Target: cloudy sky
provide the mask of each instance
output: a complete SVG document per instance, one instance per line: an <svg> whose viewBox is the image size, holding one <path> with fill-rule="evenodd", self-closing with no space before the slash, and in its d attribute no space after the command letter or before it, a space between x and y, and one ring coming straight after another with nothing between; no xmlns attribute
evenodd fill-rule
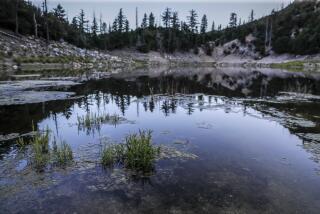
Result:
<svg viewBox="0 0 320 214"><path fill-rule="evenodd" d="M228 24L230 12L236 12L241 20L247 20L251 10L253 9L257 18L269 14L273 9L280 9L282 4L287 5L291 0L160 0L91 0L47 0L51 9L59 3L66 9L69 19L79 14L80 9L84 9L88 19L91 21L94 13L99 19L100 15L107 24L112 23L120 8L123 8L124 12L133 28L135 27L135 9L137 6L139 13L139 21L140 23L144 13L148 13L153 12L156 16L157 22L160 22L160 16L166 7L170 7L171 8L179 13L180 20L185 20L190 10L195 9L198 14L200 20L203 13L207 15L211 27L212 21L215 21L216 25L221 24L225 26ZM41 0L32 0L36 6L41 4Z"/></svg>

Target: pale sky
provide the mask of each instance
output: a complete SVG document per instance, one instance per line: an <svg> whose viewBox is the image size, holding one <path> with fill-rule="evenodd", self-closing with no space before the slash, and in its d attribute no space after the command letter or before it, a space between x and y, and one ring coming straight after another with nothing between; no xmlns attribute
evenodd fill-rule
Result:
<svg viewBox="0 0 320 214"><path fill-rule="evenodd" d="M107 24L112 23L121 7L129 21L132 28L135 28L135 9L137 6L139 13L139 22L140 24L144 13L148 14L152 12L155 14L157 22L160 23L160 16L166 7L172 8L173 11L177 11L181 21L185 21L188 14L191 9L195 9L198 14L200 20L203 14L207 15L210 28L213 19L217 25L221 24L225 27L229 21L229 16L231 12L236 12L241 20L247 20L252 9L255 11L255 17L258 18L269 14L274 9L280 9L282 4L287 5L291 0L160 0L83 0L48 0L49 8L51 9L59 3L66 9L69 20L78 15L82 8L85 12L88 20L92 20L94 12L99 19L100 15ZM30 0L36 5L41 5L42 0Z"/></svg>

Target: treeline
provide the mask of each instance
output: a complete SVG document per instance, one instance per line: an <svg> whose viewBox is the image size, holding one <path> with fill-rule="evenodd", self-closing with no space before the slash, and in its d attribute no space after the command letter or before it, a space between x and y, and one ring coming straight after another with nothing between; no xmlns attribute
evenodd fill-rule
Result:
<svg viewBox="0 0 320 214"><path fill-rule="evenodd" d="M135 31L130 27L130 23L121 8L111 25L107 25L101 18L95 15L90 23L82 9L77 16L68 21L65 10L60 4L50 12L47 8L47 1L43 0L43 6L39 8L24 0L0 0L0 27L11 30L23 35L32 35L50 40L64 40L77 46L85 48L107 50L126 48L135 48L143 53L151 50L170 53L177 51L192 51L197 55L200 46L208 55L211 55L214 47L238 38L243 44L250 33L254 38L253 44L256 50L265 56L272 51L279 53L310 54L320 52L320 17L319 2L315 0L309 1L297 1L279 11L272 11L270 15L255 21L253 9L249 15L248 21L239 19L236 13L231 13L229 25L222 29L221 25L217 26L213 23L209 23L206 15L199 17L195 10L190 11L186 21L181 21L177 12L167 7L161 15L161 23L159 27L155 22L155 17L153 13L143 15L140 26L135 26Z"/></svg>
<svg viewBox="0 0 320 214"><path fill-rule="evenodd" d="M251 34L256 38L254 42L257 51L265 55L266 55L273 51L279 54L288 53L300 55L315 54L320 53L320 1L314 0L307 1L295 1L287 6L278 11L273 10L270 15L257 20L253 20L250 22L234 28L226 28L222 33L220 39L223 39L223 42L230 41L234 39L239 39L244 43L247 35Z"/></svg>

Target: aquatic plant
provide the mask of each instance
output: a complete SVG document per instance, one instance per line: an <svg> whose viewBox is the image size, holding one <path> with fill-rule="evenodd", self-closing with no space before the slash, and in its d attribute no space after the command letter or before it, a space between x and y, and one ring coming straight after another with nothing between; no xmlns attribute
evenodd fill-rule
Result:
<svg viewBox="0 0 320 214"><path fill-rule="evenodd" d="M61 144L54 149L53 150L53 154L54 164L60 166L65 166L73 160L73 153L71 147L64 141L62 141Z"/></svg>
<svg viewBox="0 0 320 214"><path fill-rule="evenodd" d="M44 132L37 131L37 132L33 131L34 135L31 139L26 140L23 138L19 138L16 142L19 148L28 148L26 146L30 145L31 153L31 158L30 162L32 167L39 171L43 171L44 169L49 163L55 166L62 166L60 167L66 166L69 162L73 160L73 153L71 147L63 140L60 145L56 146L56 142L54 138L53 143L53 148L50 148L49 144L50 140L50 130L47 128ZM34 130L34 126L32 125Z"/></svg>
<svg viewBox="0 0 320 214"><path fill-rule="evenodd" d="M149 171L153 169L154 159L155 161L156 156L159 152L159 148L153 148L152 143L151 139L152 139L151 131L139 131L139 134L135 134L127 136L125 144L126 149L125 160L125 165L127 168L141 170L145 172L145 171Z"/></svg>
<svg viewBox="0 0 320 214"><path fill-rule="evenodd" d="M152 136L151 131L139 131L139 134L132 134L127 136L124 143L115 145L110 145L104 148L102 152L102 164L105 166L114 166L114 164L121 164L125 167L129 169L145 172L149 172L153 170L154 166L154 162L157 156L160 152L160 147L156 147L152 145Z"/></svg>
<svg viewBox="0 0 320 214"><path fill-rule="evenodd" d="M125 152L124 151L124 145L122 144L112 144L107 146L103 149L102 154L101 161L104 166L112 166L118 163L122 163Z"/></svg>
<svg viewBox="0 0 320 214"><path fill-rule="evenodd" d="M49 129L48 129L43 133L37 132L32 138L30 142L33 154L31 163L37 170L42 171L43 169L47 164L50 159L49 148Z"/></svg>
<svg viewBox="0 0 320 214"><path fill-rule="evenodd" d="M21 137L20 136L16 142L17 146L21 148L23 148L29 144L29 141L27 141L23 138Z"/></svg>

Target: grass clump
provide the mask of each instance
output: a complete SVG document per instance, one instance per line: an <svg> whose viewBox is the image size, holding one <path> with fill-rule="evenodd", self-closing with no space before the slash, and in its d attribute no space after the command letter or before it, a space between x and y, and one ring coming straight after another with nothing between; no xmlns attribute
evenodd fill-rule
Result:
<svg viewBox="0 0 320 214"><path fill-rule="evenodd" d="M37 170L42 171L45 167L50 159L49 148L49 131L48 129L44 132L46 133L39 133L39 132L32 138L30 143L31 145L33 155L31 163Z"/></svg>
<svg viewBox="0 0 320 214"><path fill-rule="evenodd" d="M101 160L103 165L106 166L113 166L116 164L123 162L124 148L123 144L117 144L113 145L110 145L104 148L103 153L102 151L102 156Z"/></svg>
<svg viewBox="0 0 320 214"><path fill-rule="evenodd" d="M102 152L102 164L105 166L114 166L114 164L120 164L129 169L140 171L145 173L154 170L154 163L156 158L160 151L160 148L152 145L152 138L151 131L139 131L139 134L132 134L127 136L123 144L113 145L106 147Z"/></svg>
<svg viewBox="0 0 320 214"><path fill-rule="evenodd" d="M54 139L53 146L53 150L50 146L50 130L48 129L44 132L38 132L32 131L36 133L32 138L27 140L20 138L16 141L18 147L23 148L30 148L31 152L31 156L30 160L31 166L40 172L45 170L46 167L51 165L56 166L64 167L71 161L73 160L73 153L71 147L64 141L57 147ZM26 146L30 145L30 147Z"/></svg>
<svg viewBox="0 0 320 214"><path fill-rule="evenodd" d="M152 138L151 131L141 131L137 134L129 135L126 139L125 147L126 147L125 163L126 167L132 169L136 169L144 171L149 171L153 169L153 164L156 157L159 152L159 148L154 148L152 145Z"/></svg>
<svg viewBox="0 0 320 214"><path fill-rule="evenodd" d="M30 142L25 140L25 139L21 137L17 139L19 140L16 141L16 145L17 144L19 148L23 148L28 145L29 145Z"/></svg>
<svg viewBox="0 0 320 214"><path fill-rule="evenodd" d="M71 147L65 141L61 141L63 142L53 150L54 161L55 165L61 166L65 166L73 160L73 153Z"/></svg>

